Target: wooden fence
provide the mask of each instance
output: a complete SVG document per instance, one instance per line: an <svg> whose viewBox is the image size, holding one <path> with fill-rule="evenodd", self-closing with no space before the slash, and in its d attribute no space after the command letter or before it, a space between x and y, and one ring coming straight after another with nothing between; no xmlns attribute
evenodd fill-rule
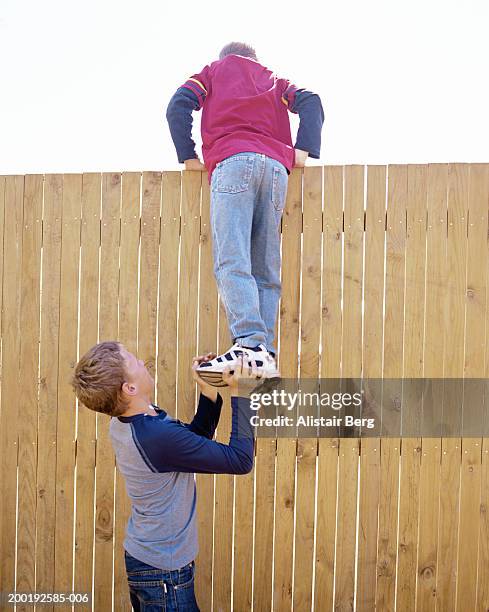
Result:
<svg viewBox="0 0 489 612"><path fill-rule="evenodd" d="M122 480L115 470L106 417L77 406L68 381L78 357L97 341L117 338L144 360L157 377L156 402L182 420L190 419L195 407L195 389L189 373L191 358L197 352L228 348L229 336L213 279L207 177L196 172L0 176L1 297L0 518L0 592L92 592L96 612L130 610L121 546L129 509ZM489 607L489 440L481 438L281 439L258 439L254 471L247 476L197 475L200 552L197 562L196 588L201 610L229 611L310 610L487 611ZM279 328L281 373L288 377L489 377L487 344L489 255L488 240L489 164L312 167L291 173L282 229L283 285ZM230 411L224 408L216 439L229 441Z"/></svg>

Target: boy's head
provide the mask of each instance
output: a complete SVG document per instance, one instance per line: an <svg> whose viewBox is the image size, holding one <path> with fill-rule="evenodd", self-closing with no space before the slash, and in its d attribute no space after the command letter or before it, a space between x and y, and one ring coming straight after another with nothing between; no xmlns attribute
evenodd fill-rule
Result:
<svg viewBox="0 0 489 612"><path fill-rule="evenodd" d="M257 57L254 48L249 45L245 43L239 42L231 42L224 46L220 52L219 59L221 60L228 55L233 54L251 58L257 62Z"/></svg>
<svg viewBox="0 0 489 612"><path fill-rule="evenodd" d="M154 388L154 380L148 371L143 361L139 360L120 343L115 341L106 341L93 346L77 363L74 374L70 382L79 401L90 409L113 417L119 416L128 410L134 403L148 402Z"/></svg>

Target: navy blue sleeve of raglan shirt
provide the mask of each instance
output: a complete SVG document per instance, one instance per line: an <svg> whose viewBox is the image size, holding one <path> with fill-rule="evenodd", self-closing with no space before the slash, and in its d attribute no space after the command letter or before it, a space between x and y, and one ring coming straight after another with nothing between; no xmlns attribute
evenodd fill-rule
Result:
<svg viewBox="0 0 489 612"><path fill-rule="evenodd" d="M202 393L200 393L198 407L191 424L182 423L182 424L195 433L210 439L212 439L218 424L221 412L222 404L222 397L218 392L216 401L214 402Z"/></svg>
<svg viewBox="0 0 489 612"><path fill-rule="evenodd" d="M200 110L204 103L207 96L211 81L209 66L205 66L201 72L193 75L184 82L177 90L170 100L167 109L166 114L171 136L175 146L179 163L183 163L185 160L198 158L195 149L195 143L192 137L192 127L193 123L192 112Z"/></svg>
<svg viewBox="0 0 489 612"><path fill-rule="evenodd" d="M192 127L193 123L192 112L200 108L199 101L196 94L184 87L179 87L172 97L167 108L166 115L170 132L177 154L178 162L182 163L186 160L193 159L198 157L195 150L195 143L192 137Z"/></svg>
<svg viewBox="0 0 489 612"><path fill-rule="evenodd" d="M184 424L176 419L139 419L132 423L133 439L148 467L154 472L172 472L246 474L252 470L254 458L254 429L249 421L253 413L249 399L240 397L231 397L232 415L232 428L229 445L217 442L195 431L206 431L209 435L213 427L213 417L208 418L203 416L203 409L197 423L193 420L191 424Z"/></svg>
<svg viewBox="0 0 489 612"><path fill-rule="evenodd" d="M306 89L299 89L290 83L284 92L283 97L288 107L289 111L299 115L299 126L296 141L294 148L309 152L309 156L315 159L319 159L321 146L321 132L324 121L324 113L320 97L311 91Z"/></svg>

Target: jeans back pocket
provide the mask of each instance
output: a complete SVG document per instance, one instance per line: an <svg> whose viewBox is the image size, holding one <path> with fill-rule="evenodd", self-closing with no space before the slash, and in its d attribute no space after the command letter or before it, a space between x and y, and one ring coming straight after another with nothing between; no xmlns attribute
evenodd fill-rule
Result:
<svg viewBox="0 0 489 612"><path fill-rule="evenodd" d="M248 190L253 172L255 155L244 155L238 154L225 159L217 165L214 171L216 175L215 180L212 180L212 190L221 193L240 193Z"/></svg>
<svg viewBox="0 0 489 612"><path fill-rule="evenodd" d="M142 610L156 609L160 610L164 609L166 602L165 585L163 580L146 580L142 578L135 579L129 578L128 580L129 592L132 597L139 601Z"/></svg>

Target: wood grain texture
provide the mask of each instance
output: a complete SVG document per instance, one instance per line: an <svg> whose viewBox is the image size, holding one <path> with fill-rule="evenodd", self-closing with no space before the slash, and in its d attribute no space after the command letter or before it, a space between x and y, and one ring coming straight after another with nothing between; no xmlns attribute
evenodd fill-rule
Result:
<svg viewBox="0 0 489 612"><path fill-rule="evenodd" d="M96 414L78 402L77 450L76 457L77 472L76 477L75 538L75 555L74 578L75 592L92 593L94 530L95 462L96 438ZM97 342L98 332L99 268L101 193L101 174L91 173L82 176L82 211L80 269L79 357L83 356Z"/></svg>
<svg viewBox="0 0 489 612"><path fill-rule="evenodd" d="M465 335L465 354L464 373L466 378L483 378L487 370L486 362L487 342L483 331L486 327L488 303L489 242L488 221L489 199L489 166L480 164L471 164L469 174L468 217L468 233ZM478 548L480 529L479 523L484 517L482 510L485 492L483 488L482 437L475 438L464 437L461 444L462 458L461 462L459 548L457 574L457 603L456 607L457 611L477 609L478 561L473 551ZM464 405L471 406L474 402L469 394L464 399ZM487 418L487 406L484 414L481 410L480 420ZM476 401L481 401L475 387ZM482 588L483 582L478 581Z"/></svg>
<svg viewBox="0 0 489 612"><path fill-rule="evenodd" d="M15 586L15 553L17 481L18 429L18 411L16 405L16 399L20 381L19 373L20 357L20 314L21 292L24 176L12 176L5 178L4 204L3 281L2 340L2 398L0 418L0 447L2 451L2 460L0 468L2 491L0 498L0 549L2 553L0 560L0 591L5 592L12 591Z"/></svg>
<svg viewBox="0 0 489 612"><path fill-rule="evenodd" d="M218 326L218 295L213 273L212 241L210 225L210 195L207 176L203 175L202 180L202 190L200 236L199 302L198 307L199 325L197 354L202 355L216 351ZM196 478L198 495L197 500L197 518L199 534L199 552L196 562L196 596L199 607L204 611L210 611L212 606L213 547L214 533L214 500L215 476L211 474L197 474ZM246 576L240 576L239 584L243 590L238 592L235 596L235 602L241 602L242 598L251 597L251 572L249 578L249 594L246 585ZM236 554L245 568L247 559L253 555L246 539L243 547L236 544L237 548ZM236 508L242 508L245 513L250 512L246 502L242 498ZM250 537L245 531L241 533L243 538ZM240 516L241 521L248 518L248 514L244 517ZM222 411L229 409L223 405ZM251 509L251 524L252 522L252 507Z"/></svg>
<svg viewBox="0 0 489 612"><path fill-rule="evenodd" d="M21 592L35 592L35 526L37 495L36 485L37 463L38 381L40 318L40 295L42 219L43 179L42 175L26 175L24 185L22 255L22 284L20 308L20 327L23 331L20 344L20 376L23 383L20 390L20 407L23 418L19 419L18 474L18 503L21 510L18 515L17 528L17 590ZM19 605L19 610L34 609L31 605Z"/></svg>
<svg viewBox="0 0 489 612"><path fill-rule="evenodd" d="M280 306L279 329L280 329L278 362L281 375L285 378L295 378L298 373L299 349L300 287L296 279L300 277L301 263L302 199L302 171L296 168L289 177L286 203L282 219L282 292ZM287 438L278 438L276 451L275 502L275 516L280 516L281 520L275 521L274 536L273 610L290 609L292 605L293 587L294 516L296 456L297 439Z"/></svg>
<svg viewBox="0 0 489 612"><path fill-rule="evenodd" d="M313 383L318 378L319 370L320 319L321 315L321 258L322 236L322 191L323 185L322 168L318 167L304 168L303 187L303 236L301 269L302 287L300 326L300 351L299 380L311 379ZM294 589L293 600L294 609L311 609L313 598L312 588L314 565L315 497L316 483L316 463L318 442L316 438L299 437L297 443L296 500Z"/></svg>
<svg viewBox="0 0 489 612"><path fill-rule="evenodd" d="M73 528L75 510L74 489L74 472L76 455L76 398L69 383L77 361L79 280L82 176L78 175L63 175L62 223L61 234L61 255L58 369L58 400L56 442L56 490L55 569L55 592L70 592L72 583L74 547ZM61 610L67 610L72 607L61 605Z"/></svg>
<svg viewBox="0 0 489 612"><path fill-rule="evenodd" d="M55 511L56 495L56 445L59 341L61 262L61 248L63 179L62 175L46 175L44 185L42 282L39 382L37 491L38 497L36 511L36 584L38 592L54 592L56 515Z"/></svg>
<svg viewBox="0 0 489 612"><path fill-rule="evenodd" d="M385 224L386 218L385 202L386 198L386 179L387 171L385 166L373 166L367 168L367 198L365 216L365 304L363 337L364 363L364 377L369 378L382 378L383 319L384 295ZM356 600L358 610L370 611L376 604L378 514L380 490L380 440L367 437L361 440L359 507L357 588ZM371 419L368 406L361 415Z"/></svg>
<svg viewBox="0 0 489 612"><path fill-rule="evenodd" d="M321 378L341 378L341 368L342 312L341 308L342 288L343 187L343 168L338 166L324 167L323 182L323 243L321 317L321 353L320 372ZM316 535L314 609L332 609L334 602L336 526L337 518L337 480L339 439L335 438L320 438L318 442L318 469Z"/></svg>
<svg viewBox="0 0 489 612"><path fill-rule="evenodd" d="M192 357L196 355L197 343L198 273L200 222L201 174L196 172L184 171L182 175L181 234L179 282L178 349L177 391L178 401L177 412L178 418L185 422L191 422L195 409L195 385L191 377L191 370Z"/></svg>
<svg viewBox="0 0 489 612"><path fill-rule="evenodd" d="M451 330L446 337L444 360L444 378L463 378L465 311L464 298L466 282L467 230L469 165L451 165L448 169L447 230L446 319L444 323L445 328ZM462 441L455 437L447 437L442 440L442 458L440 479L439 562L437 581L437 604L440 609L455 610L457 573L457 553L459 534L459 517L460 503L464 502L461 496L460 481L461 453ZM459 421L462 413L462 399L461 394L448 391L443 396L443 421L449 424Z"/></svg>
<svg viewBox="0 0 489 612"><path fill-rule="evenodd" d="M139 334L144 344L138 352L138 307L139 297L137 289L140 273L139 249L141 237L141 213L142 203L141 190L144 177L139 173L124 173L122 177L121 198L121 239L119 293L119 330L118 339L129 351L140 358L147 359L155 376L155 329L143 327ZM123 543L131 509L123 477L117 468L115 482L114 553L114 610L131 611L125 567ZM146 194L144 205L145 219L150 224L149 239L151 243L149 250L145 247L142 269L144 275L147 264L150 268L148 276L142 283L148 293L150 302L145 309L146 316L154 327L156 322L155 308L157 276L154 268L158 266L160 213L159 208L159 185L161 178L158 173L149 173L150 195Z"/></svg>
<svg viewBox="0 0 489 612"><path fill-rule="evenodd" d="M404 366L404 377L412 379L423 378L423 353L425 289L427 170L425 166L408 166L407 189L405 267ZM416 588L418 523L419 511L419 489L421 446L420 437L404 437L401 442L399 504L399 525L397 571L397 609L415 609ZM414 386L403 393L402 404L402 425L414 433L420 420L420 399Z"/></svg>
<svg viewBox="0 0 489 612"><path fill-rule="evenodd" d="M95 608L108 609L112 608L113 570L114 504L114 491L115 459L109 436L109 427L110 419L105 415L97 413L96 472L95 541L95 556L94 579L95 588L94 597ZM101 263L100 278L99 323L99 342L118 339L119 250L121 231L120 221L121 201L121 174L117 173L102 174L101 248L100 253Z"/></svg>
<svg viewBox="0 0 489 612"><path fill-rule="evenodd" d="M402 377L403 365L403 348L406 226L406 213L408 186L407 168L403 166L388 166L388 179L386 231L386 265L384 343L384 358L383 377L389 380L383 385L382 406L382 416L383 432L391 437L383 437L380 442L380 491L376 603L379 608L388 611L394 610L397 557L397 543L396 539L397 527L400 446L399 431L401 416L396 407L401 394L401 388L397 381Z"/></svg>
<svg viewBox="0 0 489 612"><path fill-rule="evenodd" d="M362 310L364 217L364 166L346 166L344 170L344 250L342 344L341 378L360 378L362 369ZM339 446L338 493L335 581L335 610L348 612L354 609L355 593L355 565L357 530L358 469L359 465L359 438L342 437Z"/></svg>
<svg viewBox="0 0 489 612"><path fill-rule="evenodd" d="M443 376L444 333L443 328L446 304L444 285L446 281L446 241L447 237L446 220L448 166L444 164L433 164L428 166L427 203L427 248L424 349L424 377L437 379ZM417 587L416 610L434 610L436 606L436 587L438 567L438 533L440 490L441 439L433 437L425 437L422 442L419 494L419 515ZM423 403L422 430L426 430L432 436L440 414L440 384L433 384Z"/></svg>

